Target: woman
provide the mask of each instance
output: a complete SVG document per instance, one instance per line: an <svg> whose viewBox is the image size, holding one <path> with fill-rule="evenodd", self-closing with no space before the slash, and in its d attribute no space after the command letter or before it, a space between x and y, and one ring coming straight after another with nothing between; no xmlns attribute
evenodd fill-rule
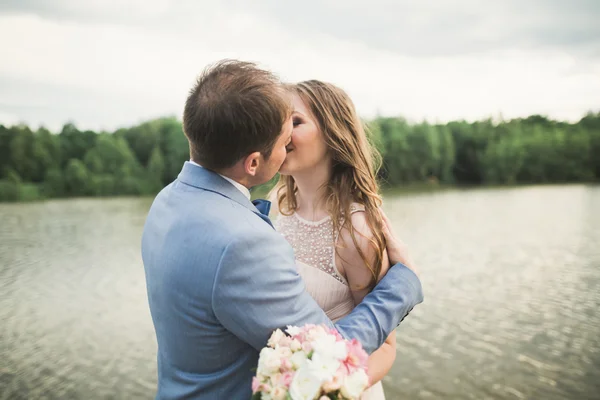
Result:
<svg viewBox="0 0 600 400"><path fill-rule="evenodd" d="M294 248L300 274L304 278L307 289L332 320L336 321L348 314L368 293L389 268L382 218L379 209L381 201L376 180L376 160L378 155L369 144L362 124L356 113L353 103L344 91L329 83L312 80L289 86L293 97L294 111L292 115L294 127L290 144L286 147L287 157L280 170L281 178L272 195L280 215L276 222L277 228ZM369 357L369 375L372 385L362 399L385 399L380 380L388 373L395 359L396 351L395 333L391 333L383 345Z"/></svg>

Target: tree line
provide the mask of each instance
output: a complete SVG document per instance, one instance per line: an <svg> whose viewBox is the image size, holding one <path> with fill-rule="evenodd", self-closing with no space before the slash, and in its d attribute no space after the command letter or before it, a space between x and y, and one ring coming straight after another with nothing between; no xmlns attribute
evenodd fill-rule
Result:
<svg viewBox="0 0 600 400"><path fill-rule="evenodd" d="M384 185L394 187L424 182L462 185L585 182L600 181L600 112L588 114L576 123L555 121L539 115L499 122L488 120L473 122L455 121L444 124L417 123L412 124L401 118L378 117L367 123L372 141L380 151L383 161L380 177ZM81 131L71 123L65 124L60 132L55 134L42 127L34 131L24 124L7 127L0 125L0 201L20 201L62 197L84 196L151 195L175 179L184 161L189 159L188 143L177 118L162 118L112 132Z"/></svg>

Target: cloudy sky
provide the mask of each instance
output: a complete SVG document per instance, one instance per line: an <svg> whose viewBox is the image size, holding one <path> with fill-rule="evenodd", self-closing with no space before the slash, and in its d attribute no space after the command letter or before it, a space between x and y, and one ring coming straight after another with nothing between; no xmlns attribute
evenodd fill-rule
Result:
<svg viewBox="0 0 600 400"><path fill-rule="evenodd" d="M334 82L349 92L362 116L401 115L412 121L519 117L536 113L576 122L587 110L600 110L600 0L501 0L496 2L476 0L305 0L301 1L261 0L248 1L148 0L0 0L0 124L24 122L34 126L43 124L55 130L70 119L81 128L110 130L163 115L181 115L186 93L197 75L207 64L226 57L256 61L289 82L314 78Z"/></svg>

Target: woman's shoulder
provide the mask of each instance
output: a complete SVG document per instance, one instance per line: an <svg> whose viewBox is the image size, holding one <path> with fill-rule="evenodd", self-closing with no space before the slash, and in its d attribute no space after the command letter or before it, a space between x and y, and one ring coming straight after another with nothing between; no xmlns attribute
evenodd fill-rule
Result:
<svg viewBox="0 0 600 400"><path fill-rule="evenodd" d="M373 236L367 220L366 208L363 204L356 202L351 203L349 210L349 216L348 220L354 230L358 232L362 235L371 237ZM350 227L349 224L344 224L344 229L349 231Z"/></svg>
<svg viewBox="0 0 600 400"><path fill-rule="evenodd" d="M349 216L346 223L343 224L340 234L342 240L346 241L351 238L350 233L351 230L356 233L357 244L362 250L366 247L374 235L368 222L366 210L363 204L357 203L352 203L350 207ZM354 243L351 239L349 243Z"/></svg>
<svg viewBox="0 0 600 400"><path fill-rule="evenodd" d="M376 234L370 224L365 206L359 203L353 203L350 208L350 217L343 226L340 233L338 251L341 259L346 261L340 264L346 276L352 277L349 281L354 281L357 287L365 287L371 284L372 276L372 271L365 264L365 259L371 262L375 260L379 250L373 245L376 241ZM389 266L389 262L387 258L387 253L384 251L382 255L382 264L379 277L386 273Z"/></svg>
<svg viewBox="0 0 600 400"><path fill-rule="evenodd" d="M362 204L354 201L350 206L349 217L346 218L346 223L343 222L340 233L340 239L348 245L346 251L358 253L372 250L372 242L374 238L378 233L373 232L373 228L371 225L366 207ZM355 233L353 241L351 231Z"/></svg>

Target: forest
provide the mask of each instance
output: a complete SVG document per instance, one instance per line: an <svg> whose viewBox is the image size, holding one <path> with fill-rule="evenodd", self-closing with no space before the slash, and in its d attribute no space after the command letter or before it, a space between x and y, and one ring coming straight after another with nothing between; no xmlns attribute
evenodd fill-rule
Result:
<svg viewBox="0 0 600 400"><path fill-rule="evenodd" d="M556 121L539 115L499 122L490 119L476 122L454 121L445 124L411 123L399 117L378 117L366 122L371 140L382 155L382 167L378 173L383 187L400 187L424 183L434 185L501 185L581 182L600 182L600 112L590 113L575 123ZM72 123L65 124L60 132L52 132L42 127L34 131L24 124L7 127L0 125L0 201L25 201L52 198L83 196L153 195L176 178L185 160L189 159L188 143L179 120L173 117L157 119L111 132L81 131Z"/></svg>

